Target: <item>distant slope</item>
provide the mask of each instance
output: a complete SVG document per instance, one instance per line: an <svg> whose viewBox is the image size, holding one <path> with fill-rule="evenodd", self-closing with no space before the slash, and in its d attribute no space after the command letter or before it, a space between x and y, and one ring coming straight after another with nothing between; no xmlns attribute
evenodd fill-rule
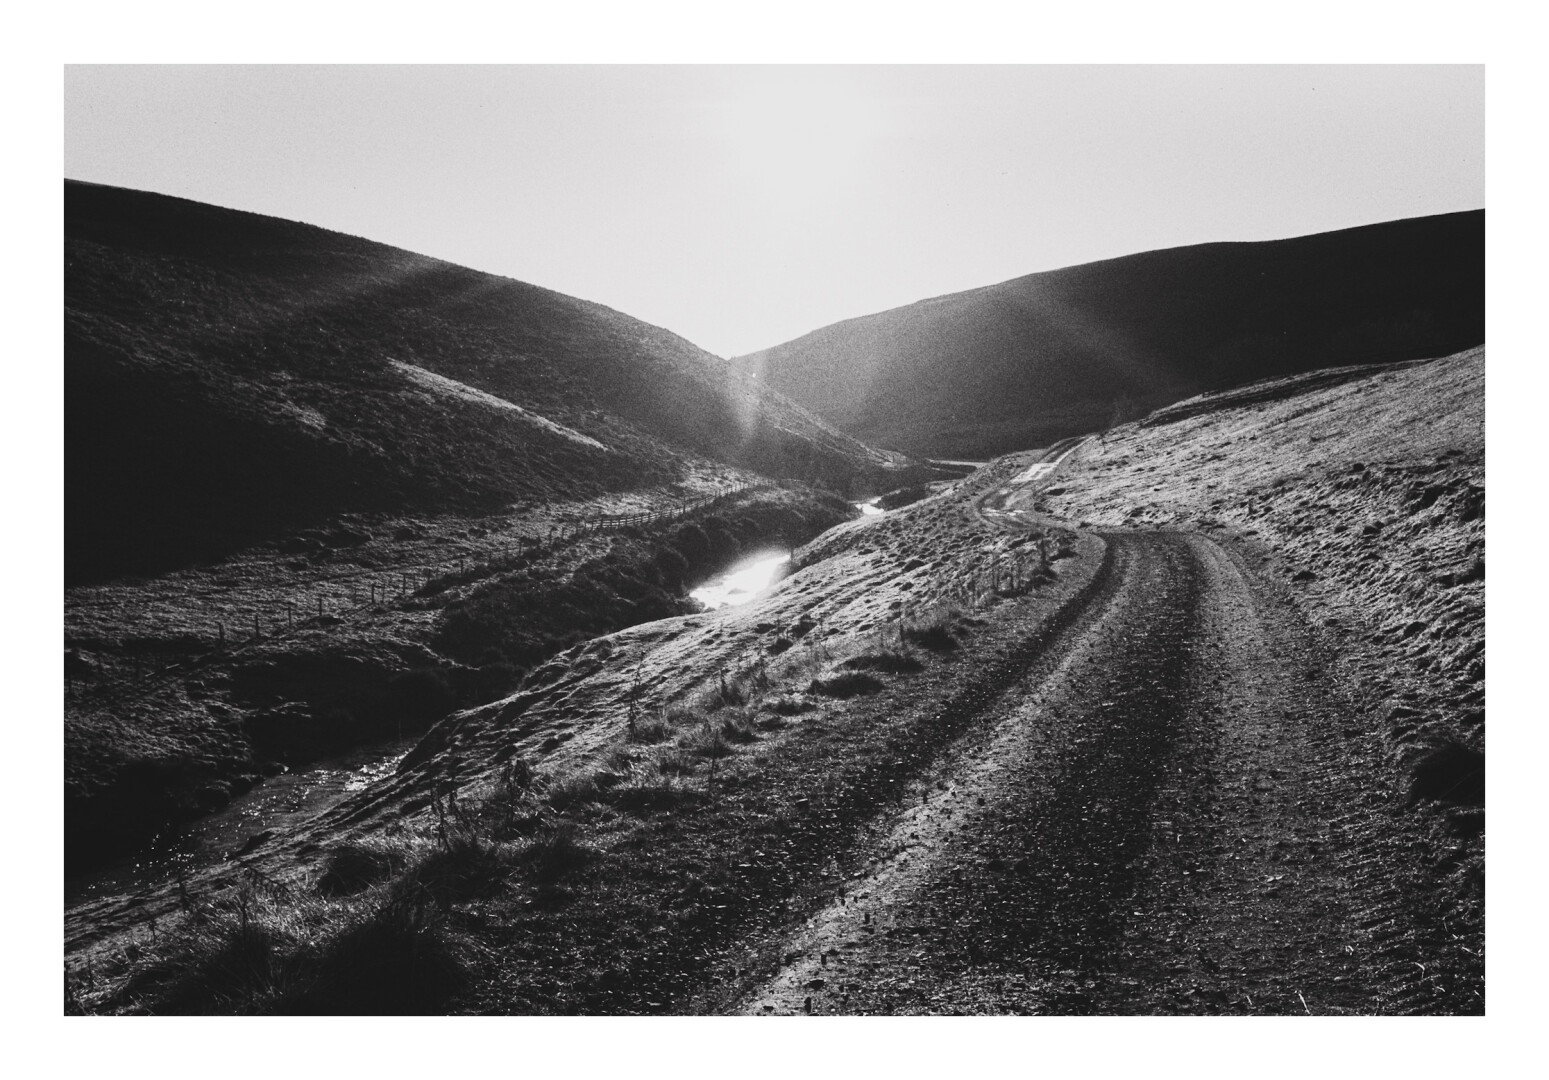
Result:
<svg viewBox="0 0 1549 1080"><path fill-rule="evenodd" d="M1200 245L1145 253L1033 275L835 324L734 362L868 443L915 454L975 457L1037 446L1102 427L1195 394L1262 378L1333 366L1439 356L1484 341L1484 212L1480 210L1367 226L1288 240Z"/></svg>
<svg viewBox="0 0 1549 1080"><path fill-rule="evenodd" d="M845 482L880 461L872 451L681 338L600 305L320 228L148 193L65 181L65 297L67 576L76 581L126 572L150 572L218 554L345 511L496 507L520 498L568 497L675 479L685 455L698 455L776 475Z"/></svg>

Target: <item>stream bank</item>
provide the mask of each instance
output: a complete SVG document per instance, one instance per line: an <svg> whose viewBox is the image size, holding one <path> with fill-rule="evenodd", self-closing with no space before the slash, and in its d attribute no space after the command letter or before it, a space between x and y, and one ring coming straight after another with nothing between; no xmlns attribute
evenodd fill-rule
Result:
<svg viewBox="0 0 1549 1080"><path fill-rule="evenodd" d="M94 749L88 761L67 762L66 822L67 894L77 896L92 882L117 880L129 888L192 860L217 861L255 836L331 806L347 792L335 790L333 772L374 768L411 747L415 736L447 713L497 698L517 688L527 674L570 646L644 622L702 610L689 592L754 552L794 546L855 515L849 504L834 495L795 485L756 491L708 516L655 528L634 527L531 548L517 556L426 581L418 590L345 619L315 619L287 637L257 642L108 716L114 738L131 723L166 734L149 747L115 744Z"/></svg>

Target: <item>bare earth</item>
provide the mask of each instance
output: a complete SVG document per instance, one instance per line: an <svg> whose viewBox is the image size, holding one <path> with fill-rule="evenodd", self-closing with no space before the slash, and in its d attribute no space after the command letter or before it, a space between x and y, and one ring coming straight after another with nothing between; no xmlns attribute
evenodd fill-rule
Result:
<svg viewBox="0 0 1549 1080"><path fill-rule="evenodd" d="M1391 821L1392 783L1371 781L1382 770L1380 741L1351 721L1350 702L1328 681L1326 659L1282 591L1253 579L1229 553L1205 538L1159 534L1111 537L1114 564L1101 595L1071 631L996 703L986 729L942 763L884 840L884 865L853 882L791 940L796 959L736 1005L752 1013L1367 1013L1470 1009L1456 945L1440 924L1405 902L1408 853L1421 839Z"/></svg>
<svg viewBox="0 0 1549 1080"><path fill-rule="evenodd" d="M442 917L480 943L472 984L446 1008L482 1012L1444 1014L1483 1013L1483 803L1463 789L1411 798L1413 766L1444 741L1483 754L1483 359L1481 351L1400 368L1329 373L1187 404L1080 445L1053 470L1042 469L1070 447L1008 457L910 507L837 527L796 553L797 571L767 598L740 609L651 623L579 646L534 672L514 696L445 719L391 776L297 831L190 883L215 911L243 873L307 887L335 844L415 829L438 791L495 792L503 763L522 758L536 768L530 820L576 828L590 859L557 888L516 865L493 893L450 901ZM180 899L167 888L79 907L66 920L67 953L96 965L79 994L89 1009L158 1011L154 994L121 996L151 916L175 920ZM694 705L695 723L644 741L629 725L674 703ZM696 757L722 723L735 744ZM939 636L904 639L928 616Z"/></svg>

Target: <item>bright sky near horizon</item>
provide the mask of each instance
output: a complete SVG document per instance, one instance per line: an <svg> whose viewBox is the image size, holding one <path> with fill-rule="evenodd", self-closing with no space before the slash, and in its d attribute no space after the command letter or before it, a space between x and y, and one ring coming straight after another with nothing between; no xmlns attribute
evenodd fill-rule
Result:
<svg viewBox="0 0 1549 1080"><path fill-rule="evenodd" d="M1133 252L1208 241L1268 239L1484 206L1484 66L856 66L404 66L71 66L65 67L65 175L306 221L594 300L669 329L720 355L747 353L847 318L1029 273Z"/></svg>

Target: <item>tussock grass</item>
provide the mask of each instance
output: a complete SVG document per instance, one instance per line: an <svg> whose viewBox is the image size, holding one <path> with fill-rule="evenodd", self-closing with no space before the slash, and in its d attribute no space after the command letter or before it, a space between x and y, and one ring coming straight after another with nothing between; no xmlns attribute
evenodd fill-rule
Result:
<svg viewBox="0 0 1549 1080"><path fill-rule="evenodd" d="M732 744L726 738L724 725L713 723L707 720L702 726L679 735L677 746L691 755L710 758L720 758L728 756L733 752Z"/></svg>
<svg viewBox="0 0 1549 1080"><path fill-rule="evenodd" d="M592 862L598 857L597 851L582 841L579 828L572 822L562 821L548 827L521 849L517 856L518 861L533 869L539 884L551 884L561 881Z"/></svg>
<svg viewBox="0 0 1549 1080"><path fill-rule="evenodd" d="M668 741L673 737L676 727L662 710L636 721L629 733L629 741L642 744L656 744Z"/></svg>
<svg viewBox="0 0 1549 1080"><path fill-rule="evenodd" d="M901 636L908 643L933 652L944 653L957 649L959 644L953 633L955 623L962 611L955 605L942 603L922 615L905 620L902 625Z"/></svg>
<svg viewBox="0 0 1549 1080"><path fill-rule="evenodd" d="M781 716L797 715L815 710L818 706L801 692L786 692L767 699L763 703L763 708Z"/></svg>
<svg viewBox="0 0 1549 1080"><path fill-rule="evenodd" d="M310 890L251 876L230 892L212 899L200 897L140 954L122 980L97 998L111 1007L165 1013L441 1013L476 976L489 957L459 925L459 907L525 882L544 905L563 903L569 895L562 884L602 857L573 822L555 818L548 807L557 791L576 799L602 797L592 776L566 777L544 789L523 761L515 760L483 798L459 799L453 792L433 800L434 823L379 839L341 844L327 854L320 874ZM671 781L661 776L615 788L614 798L643 806L668 805L685 797Z"/></svg>
<svg viewBox="0 0 1549 1080"><path fill-rule="evenodd" d="M552 782L547 793L547 801L550 806L559 811L571 810L588 803L597 803L603 801L604 792L595 775L578 773L574 773L562 777Z"/></svg>
<svg viewBox="0 0 1549 1080"><path fill-rule="evenodd" d="M757 741L759 737L754 721L754 713L750 710L742 710L723 719L720 729L722 737L729 743L744 744Z"/></svg>
<svg viewBox="0 0 1549 1080"><path fill-rule="evenodd" d="M809 685L810 692L832 698L845 699L879 692L885 688L885 683L865 671L839 671L829 676L813 679Z"/></svg>
<svg viewBox="0 0 1549 1080"><path fill-rule="evenodd" d="M622 784L611 793L614 804L623 810L633 813L647 813L655 811L669 810L684 804L699 801L704 793L689 787L680 780L658 772L636 776Z"/></svg>
<svg viewBox="0 0 1549 1080"><path fill-rule="evenodd" d="M676 776L684 776L691 775L697 771L698 763L693 754L677 749L671 749L655 758L654 766L661 774Z"/></svg>
<svg viewBox="0 0 1549 1080"><path fill-rule="evenodd" d="M339 897L353 895L389 878L406 865L408 857L403 845L389 840L375 839L368 841L348 842L331 849L324 858L324 869L314 885L320 896Z"/></svg>
<svg viewBox="0 0 1549 1080"><path fill-rule="evenodd" d="M923 665L919 658L906 648L884 647L865 651L847 658L839 664L842 671L875 671L887 673L907 673L921 670Z"/></svg>
<svg viewBox="0 0 1549 1080"><path fill-rule="evenodd" d="M390 882L390 889L400 895L422 897L442 910L448 910L455 904L488 895L499 887L510 873L516 854L510 846L468 829L455 830L422 854Z"/></svg>
<svg viewBox="0 0 1549 1080"><path fill-rule="evenodd" d="M232 1012L244 1014L329 1013L341 1014L398 1014L442 1011L473 976L484 956L472 939L452 928L436 905L406 879L390 881L349 900L326 900L249 878L225 898L191 910L152 946L115 996L122 1002L160 1013Z"/></svg>
<svg viewBox="0 0 1549 1080"><path fill-rule="evenodd" d="M745 705L748 699L746 688L734 680L729 680L724 672L720 676L718 684L703 696L702 701L705 708L710 711Z"/></svg>

